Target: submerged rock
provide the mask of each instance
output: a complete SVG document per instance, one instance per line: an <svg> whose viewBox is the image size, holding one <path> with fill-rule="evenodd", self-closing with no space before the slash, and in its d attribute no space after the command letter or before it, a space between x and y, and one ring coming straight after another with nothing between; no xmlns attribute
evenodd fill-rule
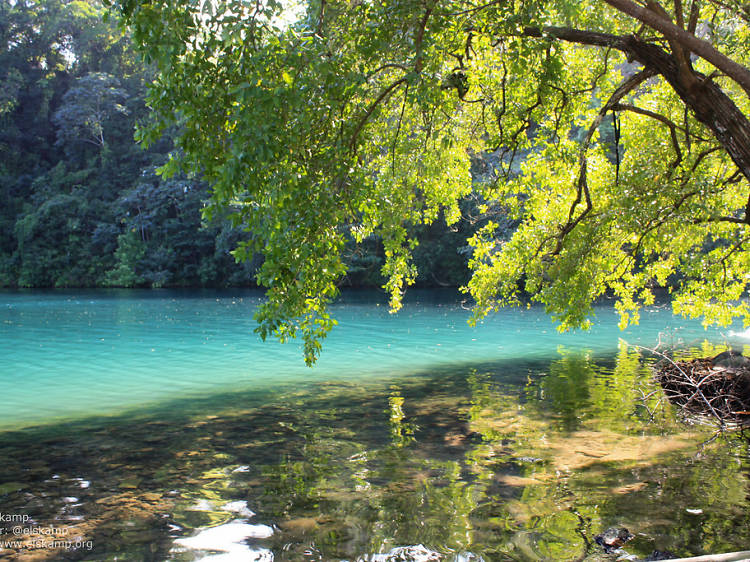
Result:
<svg viewBox="0 0 750 562"><path fill-rule="evenodd" d="M388 553L382 554L375 554L365 558L358 558L356 562L440 562L444 560L444 556L438 552L427 549L424 545L418 544L418 545L398 547L393 548Z"/></svg>
<svg viewBox="0 0 750 562"><path fill-rule="evenodd" d="M662 551L654 550L648 557L644 559L644 562L651 562L672 560L677 557L671 551Z"/></svg>
<svg viewBox="0 0 750 562"><path fill-rule="evenodd" d="M28 486L27 484L19 482L7 482L9 483L0 484L0 495L6 495L27 488Z"/></svg>
<svg viewBox="0 0 750 562"><path fill-rule="evenodd" d="M612 527L607 529L602 533L594 537L595 542L604 548L605 553L609 553L623 546L627 542L635 536L625 528Z"/></svg>
<svg viewBox="0 0 750 562"><path fill-rule="evenodd" d="M713 367L750 368L750 358L743 356L741 352L736 350L729 350L718 354L710 360Z"/></svg>
<svg viewBox="0 0 750 562"><path fill-rule="evenodd" d="M201 530L198 534L191 537L176 539L174 543L189 550L222 553L206 556L200 560L223 561L229 562L241 560L246 561L272 562L273 558L272 552L264 548L250 546L245 542L249 539L258 539L267 538L273 535L273 529L265 525L254 525L246 523L240 520L236 520L219 526Z"/></svg>
<svg viewBox="0 0 750 562"><path fill-rule="evenodd" d="M221 510L237 514L243 516L241 517L250 518L256 514L248 508L246 501L237 500L237 501L229 502L220 507Z"/></svg>

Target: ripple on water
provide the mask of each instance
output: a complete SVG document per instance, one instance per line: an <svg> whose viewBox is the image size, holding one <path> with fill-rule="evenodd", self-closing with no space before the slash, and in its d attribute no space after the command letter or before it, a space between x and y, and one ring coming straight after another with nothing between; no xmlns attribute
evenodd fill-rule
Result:
<svg viewBox="0 0 750 562"><path fill-rule="evenodd" d="M25 399L0 413L21 417L31 402L47 417L63 412L79 418L68 422L0 434L0 513L29 513L39 525L64 524L93 543L92 552L79 554L97 560L495 560L511 554L516 560L573 560L592 553L593 536L610 526L626 524L637 536L630 551L644 556L657 548L686 555L717 549L735 551L745 543L749 523L747 443L733 437L697 448L709 435L674 424L665 403L656 412L654 424L635 390L647 374L635 352L613 348L620 333L608 329L590 335L590 340L558 339L542 319L522 315L488 321L481 331L466 330L458 310L450 307L408 307L403 323L365 307L338 310L346 318L313 372L301 366L297 349L247 340L252 327L247 303L220 305L221 315L199 299L169 301L168 320L148 321L160 300L95 299L97 309L77 325L72 311L56 333L46 331L44 344L72 347L59 354L60 365L42 355L26 364L17 357L12 359L25 375L4 386L13 398ZM86 350L79 332L117 318L120 324L113 355L82 353L74 362L75 349ZM669 323L661 313L649 315L643 338ZM346 324L355 325L364 308L370 314L363 329L347 342ZM14 347L0 326L0 346L11 353ZM75 305L79 310L92 304L85 298ZM590 343L582 353L571 344ZM51 315L59 302L42 308ZM36 370L49 370L34 383Z"/></svg>
<svg viewBox="0 0 750 562"><path fill-rule="evenodd" d="M4 398L0 406L0 429L11 429L39 423L111 413L179 397L195 397L209 393L269 387L282 383L304 383L312 377L354 381L391 377L430 369L510 359L554 358L560 345L606 354L615 352L620 337L652 347L675 320L667 310L656 308L644 316L640 326L620 333L612 308L604 306L597 308L597 326L589 333L558 334L541 309L505 311L483 321L479 328L467 326L468 313L460 304L456 294L412 292L401 313L391 316L385 306L374 306L383 296L366 292L345 294L344 301L331 309L340 324L326 341L324 353L313 372L302 365L300 345L281 345L273 341L262 343L254 333L253 314L260 300L259 292L239 291L215 292L137 291L101 290L76 293L50 291L0 292L5 307L0 308L0 354L3 358L0 383L4 383ZM705 332L700 324L679 321L684 339L721 337L719 330Z"/></svg>

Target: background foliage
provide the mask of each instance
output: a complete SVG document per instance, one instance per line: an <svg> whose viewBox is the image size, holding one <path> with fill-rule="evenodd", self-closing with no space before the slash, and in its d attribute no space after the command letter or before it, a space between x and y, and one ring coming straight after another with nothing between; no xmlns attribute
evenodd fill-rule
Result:
<svg viewBox="0 0 750 562"><path fill-rule="evenodd" d="M203 177L180 175L167 179L154 173L173 148L174 129L165 130L146 151L134 142L135 125L149 114L145 101L147 86L155 77L153 65L144 63L133 47L129 34L105 17L105 9L95 0L29 0L0 4L0 210L0 287L82 287L105 286L140 287L197 287L254 286L263 257L253 252L244 263L237 263L231 252L251 238L244 220L232 220L228 213L218 211L209 222L201 215L211 194ZM424 243L416 255L420 270L419 283L426 285L459 285L467 280L466 239L474 227L465 220L455 229L424 227L413 232ZM350 272L338 282L349 286L382 285L383 244L376 236L368 236L359 245L349 236L342 242ZM475 206L466 201L467 213Z"/></svg>

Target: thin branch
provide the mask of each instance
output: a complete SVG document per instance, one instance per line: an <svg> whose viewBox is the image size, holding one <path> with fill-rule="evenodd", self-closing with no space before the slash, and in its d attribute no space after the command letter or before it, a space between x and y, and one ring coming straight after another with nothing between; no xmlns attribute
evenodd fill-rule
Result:
<svg viewBox="0 0 750 562"><path fill-rule="evenodd" d="M729 177L721 182L726 186L738 183L743 180L742 172L739 170L735 170Z"/></svg>
<svg viewBox="0 0 750 562"><path fill-rule="evenodd" d="M580 94L594 91L602 78L608 74L609 70L609 60L611 51L611 47L608 47L605 52L603 58L604 62L603 67L599 73L592 79L590 87L575 91L575 94Z"/></svg>
<svg viewBox="0 0 750 562"><path fill-rule="evenodd" d="M723 149L716 145L715 147L710 148L703 151L698 155L691 168L689 175L685 176L682 184L683 188L687 183L692 175L696 170L703 159L713 153Z"/></svg>
<svg viewBox="0 0 750 562"><path fill-rule="evenodd" d="M404 115L406 105L408 96L409 88L408 83L404 91L404 95L400 114L398 122L391 149L392 155L392 173L395 177L396 153L396 146L400 132Z"/></svg>
<svg viewBox="0 0 750 562"><path fill-rule="evenodd" d="M507 0L494 0L482 5L473 7L460 11L446 14L447 17L453 17L470 13L476 12L495 5L505 2Z"/></svg>
<svg viewBox="0 0 750 562"><path fill-rule="evenodd" d="M670 130L670 134L675 152L676 156L676 160L671 163L672 170L676 168L682 160L683 156L679 145L679 141L677 135L677 131L680 127L667 117L652 111L628 104L618 104L612 107L613 110L618 111L624 110L643 115L656 120L668 126Z"/></svg>
<svg viewBox="0 0 750 562"><path fill-rule="evenodd" d="M547 84L550 88L560 93L561 99L556 104L553 113L555 117L554 134L555 138L559 141L559 129L561 124L563 112L568 103L568 96L565 90L552 84Z"/></svg>
<svg viewBox="0 0 750 562"><path fill-rule="evenodd" d="M699 0L692 0L691 4L690 13L687 29L688 33L694 34L697 27L697 24L700 12L699 5L698 6Z"/></svg>
<svg viewBox="0 0 750 562"><path fill-rule="evenodd" d="M658 229L675 217L680 208L689 198L699 194L699 189L684 193L677 201L672 204L672 209L667 211L662 214L662 211L658 211L656 215L651 218L642 229L637 242L630 253L634 260L640 252L643 243L647 235L651 232Z"/></svg>
<svg viewBox="0 0 750 562"><path fill-rule="evenodd" d="M473 33L471 29L470 29L467 34L465 45L464 53L467 61L471 61L471 54L473 51L476 55L472 45Z"/></svg>
<svg viewBox="0 0 750 562"><path fill-rule="evenodd" d="M401 78L393 83L383 90L376 100L372 103L357 124L350 138L349 145L350 150L354 151L359 135L362 129L372 114L383 100L387 98L398 86L407 82L407 78Z"/></svg>
<svg viewBox="0 0 750 562"><path fill-rule="evenodd" d="M725 273L726 276L726 261L735 253L739 250L743 250L743 246L749 241L750 241L750 237L745 237L739 241L719 260L724 267Z"/></svg>
<svg viewBox="0 0 750 562"><path fill-rule="evenodd" d="M324 21L326 4L326 0L321 0L319 17L316 29L315 34L322 37L322 32Z"/></svg>
<svg viewBox="0 0 750 562"><path fill-rule="evenodd" d="M724 2L720 0L709 0L710 3L723 9L730 11L731 14L737 15L746 21L750 21L750 8L747 4L737 3L739 5L731 5L730 3Z"/></svg>
<svg viewBox="0 0 750 562"><path fill-rule="evenodd" d="M700 224L712 222L724 222L743 225L750 225L750 217L746 216L741 218L729 216L709 217L701 218L697 218L692 220L692 224Z"/></svg>
<svg viewBox="0 0 750 562"><path fill-rule="evenodd" d="M410 70L407 66L400 63L392 62L388 62L390 63L385 63L375 69L368 74L366 80L369 80L375 75L383 70L390 68L396 68L407 72Z"/></svg>
<svg viewBox="0 0 750 562"><path fill-rule="evenodd" d="M421 72L423 65L423 57L422 46L427 23L434 6L431 6L426 9L421 21L420 21L415 43L415 58L414 69L417 74Z"/></svg>
<svg viewBox="0 0 750 562"><path fill-rule="evenodd" d="M643 82L656 73L648 69L644 69L640 72L627 78L612 94L609 99L600 110L598 114L590 126L579 153L579 174L576 184L576 197L569 209L568 219L565 224L561 226L558 234L554 236L557 240L555 248L551 253L552 257L560 254L563 247L564 239L591 211L593 206L587 182L587 161L586 154L594 134L607 114L623 97L636 88ZM575 211L582 201L585 201L585 208L576 218ZM536 251L539 252L548 239L547 237Z"/></svg>
<svg viewBox="0 0 750 562"><path fill-rule="evenodd" d="M684 20L684 13L683 9L682 0L674 0L675 21L678 26L684 29L685 25Z"/></svg>

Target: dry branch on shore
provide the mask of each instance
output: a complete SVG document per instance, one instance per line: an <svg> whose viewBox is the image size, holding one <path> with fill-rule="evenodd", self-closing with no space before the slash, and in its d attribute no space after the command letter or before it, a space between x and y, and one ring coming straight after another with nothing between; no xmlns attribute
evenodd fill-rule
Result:
<svg viewBox="0 0 750 562"><path fill-rule="evenodd" d="M732 352L727 352L711 359L698 359L683 361L665 359L657 365L655 377L670 402L680 407L687 414L712 417L723 426L750 426L750 360Z"/></svg>

